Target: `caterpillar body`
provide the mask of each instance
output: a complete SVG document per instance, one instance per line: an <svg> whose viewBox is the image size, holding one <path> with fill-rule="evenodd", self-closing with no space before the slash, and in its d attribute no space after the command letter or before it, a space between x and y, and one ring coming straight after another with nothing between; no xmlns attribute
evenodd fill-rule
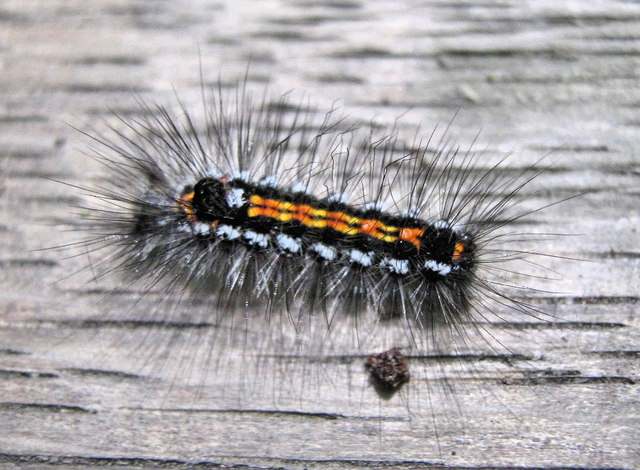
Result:
<svg viewBox="0 0 640 470"><path fill-rule="evenodd" d="M521 288L507 280L510 262L532 252L510 244L528 238L502 229L532 213L519 207L518 195L538 173L533 167L513 173L501 171L502 161L479 169L477 155L448 145L434 133L403 144L395 129L348 125L334 110L319 116L303 105L291 106L287 95L272 103L265 97L255 101L243 84L228 93L218 87L205 102L203 125L182 105L178 118L162 105L153 108L141 102L141 118L120 120L111 137L88 135L101 146L94 156L109 169L108 184L85 191L99 203L86 207L84 248L104 254L92 267L102 272L120 271L126 282L141 283L143 291L158 287L168 297L175 294L179 305L189 305L184 300L204 297L212 319L230 321L240 309L244 322L260 317L268 320L263 328L275 328L272 316L279 315L295 332L295 343L304 342L312 327L322 341L311 353L320 355L332 332L351 329L361 349L365 325L374 325L377 332L399 327L405 338L379 341L375 348L414 347L423 355L450 341L450 336L470 337L469 332L483 329L475 321L493 316L492 305L535 316L538 310L504 292L505 287ZM276 334L264 333L274 339L268 344L281 344Z"/></svg>
<svg viewBox="0 0 640 470"><path fill-rule="evenodd" d="M276 284L282 275L271 270L282 269L278 262L269 263L273 257L286 265L290 282L282 295L306 296L301 303L312 310L316 298L321 304L330 296L357 311L379 307L379 316L388 318L407 313L418 321L433 313L450 316L466 302L464 291L473 267L473 243L470 235L453 230L447 221L430 222L405 215L394 216L367 204L360 208L353 207L336 197L317 198L296 185L284 191L278 187L276 179L270 175L254 184L244 174L237 177L202 178L194 185L183 188L175 221L191 237L196 237L216 259L219 252L235 251L237 256L250 256L260 265L270 266L263 270L264 285L257 289L272 299L278 291ZM217 279L214 283L227 288L231 287L233 263L224 264L216 263L209 269ZM359 295L359 283L353 283L351 273L364 277L370 285L359 303L352 300ZM459 284L460 295L437 296L439 284L446 284L440 289L451 289L451 284ZM405 306L396 296L402 291L408 291L412 285L416 293ZM318 289L317 279L331 279L331 290ZM142 232L154 229L141 227ZM246 251L238 255L238 249Z"/></svg>

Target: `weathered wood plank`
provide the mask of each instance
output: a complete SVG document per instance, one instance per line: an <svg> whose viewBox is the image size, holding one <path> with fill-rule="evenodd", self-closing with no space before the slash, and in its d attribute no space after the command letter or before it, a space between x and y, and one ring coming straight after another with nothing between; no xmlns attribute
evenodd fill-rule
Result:
<svg viewBox="0 0 640 470"><path fill-rule="evenodd" d="M640 173L640 6L633 2L384 2L380 1L268 2L31 1L19 0L0 4L0 149L3 193L0 199L0 465L34 469L46 466L91 467L179 468L200 462L204 468L220 465L277 468L427 467L436 463L450 466L597 467L637 468L640 457L639 326L638 314L640 242L638 204ZM110 296L108 284L84 283L85 275L62 279L87 264L87 257L64 260L58 251L32 251L74 240L72 205L81 199L73 189L42 177L82 184L99 179L101 170L83 154L89 142L69 126L97 125L114 110L127 115L138 110L131 92L164 104L175 105L174 88L187 106L198 106L201 74L211 83L243 78L249 61L251 83L270 82L270 90L305 92L319 109L329 109L337 99L352 119L390 124L401 115L409 136L412 127L448 123L457 111L451 135L465 147L482 131L476 147L514 153L514 164L526 165L551 152L552 169L535 183L546 190L532 203L546 203L589 190L581 197L536 215L538 226L577 235L539 244L540 251L586 262L554 258L546 263L563 274L546 288L558 293L533 300L559 319L552 324L517 319L522 330L487 327L505 347L490 358L491 348L480 343L468 361L431 365L414 358L411 366L448 380L412 380L404 393L382 403L367 385L360 356L336 333L336 347L323 362L307 357L262 359L258 371L248 370L242 346L211 358L211 330L206 324L195 327L188 322L206 317L206 308L197 307L165 326L158 310L128 314L139 293L133 290ZM248 335L264 342L262 323Z"/></svg>

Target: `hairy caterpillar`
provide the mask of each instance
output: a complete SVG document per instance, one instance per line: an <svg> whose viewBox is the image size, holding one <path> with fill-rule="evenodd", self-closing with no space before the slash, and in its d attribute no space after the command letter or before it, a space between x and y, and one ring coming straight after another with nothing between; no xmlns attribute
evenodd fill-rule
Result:
<svg viewBox="0 0 640 470"><path fill-rule="evenodd" d="M354 349L368 355L377 350L399 347L427 354L455 348L456 338L464 344L483 329L479 322L505 310L535 316L538 310L504 291L521 286L507 280L511 262L532 251L517 246L527 235L513 235L509 227L533 212L519 207L518 195L538 173L533 167L513 173L502 171L502 161L479 168L476 155L450 146L432 135L403 144L395 129L349 125L333 111L319 117L306 106L291 106L286 96L273 103L265 97L255 101L243 85L228 93L219 86L205 103L202 120L183 107L177 118L166 107L141 104L141 117L112 126L113 137L92 137L101 147L94 156L109 169L108 183L84 191L98 203L87 207L82 229L90 235L79 244L100 257L91 265L100 275L117 270L127 283L139 285L143 292L160 291L160 301L150 312L165 321L174 311L186 317L196 303L202 307L198 321L209 321L216 331L212 348L224 349L226 342L240 342L260 355L301 352L313 356L341 350L341 342L332 343L333 336L347 336ZM258 325L248 340L254 319Z"/></svg>

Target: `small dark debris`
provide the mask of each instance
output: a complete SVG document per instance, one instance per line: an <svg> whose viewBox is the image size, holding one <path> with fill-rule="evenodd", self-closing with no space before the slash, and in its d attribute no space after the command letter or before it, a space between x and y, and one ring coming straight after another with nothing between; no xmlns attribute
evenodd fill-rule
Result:
<svg viewBox="0 0 640 470"><path fill-rule="evenodd" d="M394 347L387 351L369 356L365 362L365 369L370 373L370 382L381 398L388 399L392 397L410 378L409 368L406 360L399 348Z"/></svg>

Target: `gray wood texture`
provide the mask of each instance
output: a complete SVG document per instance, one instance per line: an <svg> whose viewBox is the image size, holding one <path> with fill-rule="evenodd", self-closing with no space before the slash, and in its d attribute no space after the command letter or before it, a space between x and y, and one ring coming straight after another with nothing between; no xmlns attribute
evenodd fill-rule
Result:
<svg viewBox="0 0 640 470"><path fill-rule="evenodd" d="M632 1L558 2L482 1L251 1L7 0L0 3L0 381L0 467L5 468L292 468L496 468L640 468L639 304L640 216L640 4ZM530 300L554 316L552 323L515 317L511 328L486 327L496 336L490 345L479 341L458 361L409 360L415 376L403 391L388 401L380 400L366 383L361 357L339 341L325 357L279 357L276 344L258 363L243 356L256 348L250 335L245 346L223 353L212 347L211 325L164 313L152 294L147 308L131 309L140 293L123 285L113 294L107 281L91 282L87 271L68 277L88 264L87 254L67 259L63 252L39 249L76 241L74 205L83 202L79 191L51 179L82 185L100 181L101 169L84 154L92 143L71 127L101 127L113 112L136 114L135 95L171 106L176 104L174 89L187 106L198 107L201 71L206 82L241 80L250 61L249 83L268 84L271 91L304 93L318 109L329 109L336 100L352 119L392 124L400 115L403 125L429 129L451 122L451 137L467 147L481 129L476 148L488 147L493 155L511 152L516 166L534 162L548 153L551 166L533 186L542 190L532 203L541 205L581 193L588 193L534 215L543 230L574 235L541 241L535 249L558 257L544 260L556 273ZM249 332L267 343L268 327Z"/></svg>

